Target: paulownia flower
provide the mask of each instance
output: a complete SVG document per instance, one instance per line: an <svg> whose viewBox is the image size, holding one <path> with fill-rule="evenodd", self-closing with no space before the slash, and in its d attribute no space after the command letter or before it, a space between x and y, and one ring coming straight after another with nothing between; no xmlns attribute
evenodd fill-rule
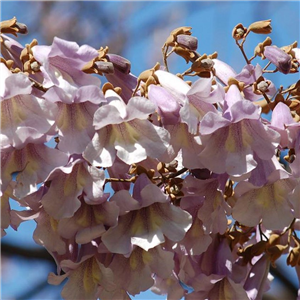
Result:
<svg viewBox="0 0 300 300"><path fill-rule="evenodd" d="M123 255L119 254L114 255L112 262L108 267L113 271L115 278L115 284L124 288L132 295L135 295L150 288L154 284L153 273L161 278L166 279L171 275L174 267L173 254L172 252L163 250L160 246L158 246L146 251L139 247L135 247L128 258Z"/></svg>
<svg viewBox="0 0 300 300"><path fill-rule="evenodd" d="M204 149L199 155L205 167L216 173L221 174L226 172L231 176L236 177L240 177L250 172L257 166L257 162L253 159L253 152L262 159L270 159L275 153L275 148L280 138L279 134L262 123L260 119L260 109L249 101L241 99L240 93L237 87L234 85L230 87L226 97L227 108L222 117L218 113L208 112L201 121L200 132L202 142Z"/></svg>
<svg viewBox="0 0 300 300"><path fill-rule="evenodd" d="M113 202L108 202L104 196L102 202L102 203L93 205L85 203L82 196L80 197L81 205L79 209L78 209L72 217L59 220L58 225L58 231L61 236L67 239L75 237L75 241L80 244L86 244L99 237L106 231L106 227L112 227L117 224L117 220L119 213L119 209L117 205Z"/></svg>
<svg viewBox="0 0 300 300"><path fill-rule="evenodd" d="M156 185L152 184L145 174L141 174L138 178L135 184L132 198L128 191L119 191L110 199L120 207L120 215L117 226L111 228L101 237L104 244L111 252L129 255L135 245L147 251L157 246L165 241L164 236L173 241L180 241L191 226L192 218L190 214L182 209L171 204L169 198Z"/></svg>
<svg viewBox="0 0 300 300"><path fill-rule="evenodd" d="M247 300L249 299L243 287L242 283L236 283L230 278L219 275L213 274L209 276L202 274L198 276L193 284L193 287L195 291L185 296L186 300L211 299L236 299Z"/></svg>
<svg viewBox="0 0 300 300"><path fill-rule="evenodd" d="M249 274L244 284L244 288L250 300L252 300L261 299L264 293L270 288L269 285L270 281L269 283L268 277L270 265L270 261L266 255L262 255L258 260L251 268L249 272Z"/></svg>
<svg viewBox="0 0 300 300"><path fill-rule="evenodd" d="M160 117L161 117L161 121L163 125L174 125L178 123L180 119L179 113L180 107L179 103L176 100L172 94L167 90L160 86L152 85L150 85L148 89L148 97L156 106L157 111Z"/></svg>
<svg viewBox="0 0 300 300"><path fill-rule="evenodd" d="M1 190L4 191L9 183L12 179L12 175L16 175L16 186L14 190L14 195L19 198L24 197L36 191L39 183L43 182L54 168L65 165L68 160L68 156L64 153L56 149L52 149L43 144L34 144L30 143L21 149L15 149L11 147L1 150L1 173L2 177Z"/></svg>
<svg viewBox="0 0 300 300"><path fill-rule="evenodd" d="M262 186L255 186L248 182L239 182L235 189L235 197L237 201L233 209L232 215L234 219L247 226L253 226L258 225L261 220L266 229L277 229L279 230L289 225L293 219L293 214L291 208L291 204L289 200L289 193L291 193L295 186L295 181L290 177L288 173L280 170L275 170L268 178L268 182Z"/></svg>
<svg viewBox="0 0 300 300"><path fill-rule="evenodd" d="M255 82L263 75L262 69L260 65L258 64L255 66L248 64L244 66L240 73L237 74L235 70L230 66L223 62L217 59L213 59L216 76L223 84L227 85L230 78L234 78L241 82L242 82L246 85L250 85L249 87L243 90L244 95L247 100L256 101L262 98L263 96L254 93L251 85ZM276 92L276 88L274 84L268 79L269 84L266 93L268 96L273 97Z"/></svg>
<svg viewBox="0 0 300 300"><path fill-rule="evenodd" d="M41 70L44 77L43 87L49 88L43 97L50 102L57 103L58 109L56 117L56 126L58 130L60 142L57 147L63 151L70 154L81 154L94 135L93 120L93 115L101 103L106 101L100 88L100 80L92 75L84 73L81 69L86 63L98 55L96 50L86 45L80 47L75 43L62 40L55 37L52 46L36 46L32 48L35 57L41 65Z"/></svg>
<svg viewBox="0 0 300 300"><path fill-rule="evenodd" d="M64 40L54 36L52 46L43 46L37 45L32 48L32 50L34 57L41 65L40 69L44 77L43 87L48 88L55 86L61 88L67 93L72 87L92 85L96 86L100 86L100 80L97 78L84 73L81 69L91 60L98 56L97 50L87 45L79 46L77 43Z"/></svg>
<svg viewBox="0 0 300 300"><path fill-rule="evenodd" d="M118 288L114 283L114 275L110 269L105 267L99 254L98 256L95 249L91 244L84 244L81 248L77 262L68 259L61 261L60 266L66 274L60 275L56 275L51 272L48 277L48 283L55 285L59 285L64 279L68 278L68 281L65 285L61 293L62 297L65 299L97 299L98 297L99 288L102 287L105 291L113 293Z"/></svg>
<svg viewBox="0 0 300 300"><path fill-rule="evenodd" d="M154 73L158 78L160 83L167 91L173 95L173 99L168 102L174 101L173 105L174 107L179 104L181 107L180 112L181 122L186 123L188 126L189 132L194 135L198 133L199 122L206 113L210 111L216 112L216 108L211 104L224 100L224 90L218 83L212 84L212 78L201 78L194 83L191 87L184 81L178 77L166 71L159 70ZM160 105L165 106L163 98L156 100L159 108Z"/></svg>
<svg viewBox="0 0 300 300"><path fill-rule="evenodd" d="M291 66L292 57L286 53L286 52L274 45L272 46L268 46L264 47L264 56L272 63L278 68L278 70L284 74L288 74L290 71L292 64Z"/></svg>
<svg viewBox="0 0 300 300"><path fill-rule="evenodd" d="M0 63L0 72L2 77L0 83L1 118L1 129L0 140L2 148L10 145L16 148L22 148L27 143L32 142L44 136L50 129L54 122L57 111L56 105L31 94L32 90L32 84L26 75L20 73L16 74L12 74L3 63Z"/></svg>
<svg viewBox="0 0 300 300"><path fill-rule="evenodd" d="M88 160L91 164L109 168L114 163L116 156L124 162L128 164L139 162L147 158L147 156L154 158L159 158L166 150L169 140L169 134L165 129L154 125L148 120L148 116L155 111L155 105L145 98L139 97L134 97L130 99L127 106L122 100L115 92L109 100L109 104L102 106L95 112L94 119L94 124L96 132L92 140L88 145L83 154L84 158Z"/></svg>
<svg viewBox="0 0 300 300"><path fill-rule="evenodd" d="M51 183L47 192L43 197L41 201L46 212L57 220L64 218L72 217L81 205L81 201L77 198L83 193L83 200L89 204L97 204L101 203L107 199L108 195L104 193L102 187L103 187L105 178L104 171L88 165L81 157L74 157L74 159L70 161L68 165L64 167L58 167L52 171L46 180Z"/></svg>

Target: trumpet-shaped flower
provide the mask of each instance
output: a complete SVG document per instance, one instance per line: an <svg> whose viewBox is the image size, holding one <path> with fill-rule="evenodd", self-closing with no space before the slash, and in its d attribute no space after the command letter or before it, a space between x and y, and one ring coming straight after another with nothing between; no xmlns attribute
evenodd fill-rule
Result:
<svg viewBox="0 0 300 300"><path fill-rule="evenodd" d="M16 148L21 148L26 144L42 137L49 131L54 122L57 111L56 105L31 94L32 90L32 83L26 75L21 73L16 74L12 74L3 63L0 63L0 72L2 76L0 88L1 114L1 132L0 136L1 148L6 147L10 145Z"/></svg>
<svg viewBox="0 0 300 300"><path fill-rule="evenodd" d="M208 112L201 121L200 129L200 133L204 149L199 155L202 160L205 167L217 173L221 174L227 172L230 176L239 177L252 171L258 165L253 156L254 152L262 159L270 159L275 153L275 147L278 143L280 136L279 134L262 123L260 119L259 108L250 102L245 100L239 100L239 92L236 86L232 86L229 91L233 91L227 97L231 96L230 101L226 101L228 107L223 116L212 112Z"/></svg>
<svg viewBox="0 0 300 300"><path fill-rule="evenodd" d="M111 198L120 208L120 215L117 226L111 228L102 236L102 240L106 247L112 252L128 255L132 251L134 244L147 251L157 246L165 241L164 236L173 241L180 241L191 226L192 218L190 214L180 208L176 207L170 203L169 198L155 185L150 182L146 175L142 174L138 178L134 186L133 197L130 196L129 192L124 190L118 192Z"/></svg>
<svg viewBox="0 0 300 300"><path fill-rule="evenodd" d="M260 186L255 186L248 182L240 182L235 189L235 196L237 201L233 209L232 215L234 219L247 226L253 226L258 225L261 221L265 228L270 229L278 229L283 228L289 225L293 219L293 212L292 214L289 192L290 194L295 186L294 178L290 178L288 173L280 170L275 170L268 178L267 184Z"/></svg>
<svg viewBox="0 0 300 300"><path fill-rule="evenodd" d="M135 295L150 288L154 284L153 275L154 274L162 278L168 278L172 273L172 269L174 268L173 253L168 251L163 250L160 246L158 246L147 251L143 250L142 248L136 247L128 258L123 255L115 255L112 262L109 267L113 272L115 276L115 283L119 286L126 287L126 289L130 294Z"/></svg>
<svg viewBox="0 0 300 300"><path fill-rule="evenodd" d="M46 180L51 184L47 192L43 197L41 201L47 213L57 220L64 218L72 217L82 204L78 198L83 192L83 199L90 204L97 204L102 202L107 199L108 195L105 195L102 188L104 183L104 171L88 165L82 158L75 158L65 167L59 167L53 170Z"/></svg>
<svg viewBox="0 0 300 300"><path fill-rule="evenodd" d="M116 156L128 164L139 162L147 158L147 156L154 158L159 158L166 150L169 140L169 133L163 128L153 125L148 119L149 114L154 113L155 109L155 105L145 98L139 97L135 97L130 99L127 105L123 102L121 98L114 94L115 100L111 100L108 104L101 107L95 112L94 119L94 124L96 132L92 140L84 151L83 155L91 164L109 168L115 160Z"/></svg>

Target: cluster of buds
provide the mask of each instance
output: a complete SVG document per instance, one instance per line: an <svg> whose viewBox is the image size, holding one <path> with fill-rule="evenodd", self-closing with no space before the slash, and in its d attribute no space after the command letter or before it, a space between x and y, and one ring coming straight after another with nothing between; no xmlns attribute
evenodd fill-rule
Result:
<svg viewBox="0 0 300 300"><path fill-rule="evenodd" d="M258 21L251 24L250 25L248 28L244 26L244 25L240 23L236 25L233 29L232 34L232 36L236 41L243 40L241 39L245 40L248 34L251 32L258 34L266 34L271 33L272 29L271 24L271 20L266 20L262 21Z"/></svg>
<svg viewBox="0 0 300 300"><path fill-rule="evenodd" d="M237 254L243 258L243 263L246 264L251 263L252 259L256 256L259 256L265 253L268 255L270 262L274 265L275 261L283 254L285 253L289 246L288 244L281 244L280 241L281 236L277 234L272 234L267 241L263 240L262 240L258 242L247 246L248 247L242 248L240 247L237 252Z"/></svg>

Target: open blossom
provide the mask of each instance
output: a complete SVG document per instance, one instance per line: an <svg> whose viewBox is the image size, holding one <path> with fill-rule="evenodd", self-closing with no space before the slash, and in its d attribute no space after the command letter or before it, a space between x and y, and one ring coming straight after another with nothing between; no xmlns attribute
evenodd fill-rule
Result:
<svg viewBox="0 0 300 300"><path fill-rule="evenodd" d="M103 190L104 178L104 171L88 165L82 158L78 157L79 158L74 157L74 160L69 162L65 167L57 167L52 171L46 180L51 182L50 186L47 192L43 197L41 201L47 213L51 215L54 218L58 220L63 218L72 217L81 205L81 203L78 197L84 192L83 197L84 201L90 204L97 204L106 200L108 196L104 194Z"/></svg>
<svg viewBox="0 0 300 300"><path fill-rule="evenodd" d="M56 105L31 94L32 90L32 84L26 75L21 73L15 74L11 73L3 63L0 63L0 70L2 78L0 89L1 113L1 132L0 137L1 147L14 146L12 147L21 148L27 143L45 136L54 123L57 110Z"/></svg>
<svg viewBox="0 0 300 300"><path fill-rule="evenodd" d="M118 206L113 202L108 202L104 196L103 198L103 202L98 204L88 204L84 201L82 196L78 198L81 200L81 205L72 217L60 219L57 226L57 230L60 236L64 238L69 239L75 237L75 241L80 244L86 244L100 237L106 230L105 228L108 226L112 227L116 225L119 212Z"/></svg>
<svg viewBox="0 0 300 300"><path fill-rule="evenodd" d="M65 299L98 299L97 295L100 287L109 294L114 294L118 287L114 283L114 275L111 270L111 269L104 266L105 257L96 253L96 247L89 244L87 244L82 246L77 256L77 262L70 259L65 259L60 262L61 269L66 273L62 275L56 275L51 272L48 277L48 282L54 285L58 285L66 278L68 278L68 282L64 287L62 291L62 297Z"/></svg>
<svg viewBox="0 0 300 300"><path fill-rule="evenodd" d="M14 195L19 198L24 197L36 191L39 183L43 182L54 168L67 164L68 158L66 154L55 149L51 149L42 143L28 143L23 149L17 149L10 147L2 150L1 155L1 172L2 176L1 181L1 191L4 192L10 181L13 181L12 175L16 175L16 185L14 189Z"/></svg>
<svg viewBox="0 0 300 300"><path fill-rule="evenodd" d="M41 46L37 45L32 48L32 51L35 58L41 65L40 69L44 77L43 87L48 88L54 86L62 88L64 93L68 92L77 86L83 86L92 85L97 86L100 82L98 78L92 77L86 74L81 70L87 62L98 56L97 50L87 45L79 47L77 43L66 41L55 36L52 46Z"/></svg>
<svg viewBox="0 0 300 300"><path fill-rule="evenodd" d="M154 73L158 78L160 83L167 91L173 95L172 103L175 107L179 104L181 107L179 113L181 118L181 122L186 123L191 134L196 134L198 131L199 122L207 112L211 111L215 112L216 110L212 104L223 100L224 95L224 91L218 83L212 84L212 78L207 79L203 78L198 79L191 87L184 81L178 77L165 71L159 70ZM164 102L163 98L161 98L158 103ZM167 103L162 103L163 108Z"/></svg>
<svg viewBox="0 0 300 300"><path fill-rule="evenodd" d="M115 255L109 267L113 272L115 276L115 283L119 286L127 287L125 288L131 295L135 295L152 287L154 282L153 275L158 276L161 278L166 279L171 275L174 267L173 254L172 252L163 250L162 247L158 246L147 251L139 247L135 247L129 257L119 254Z"/></svg>
<svg viewBox="0 0 300 300"><path fill-rule="evenodd" d="M10 227L17 231L22 222L32 220L37 224L32 239L51 254L57 264L57 274L50 273L48 279L49 284L59 285L66 279L61 295L65 299L116 299L131 300L130 296L150 289L173 300L224 299L260 300L270 286L270 266L283 254L288 254L287 264L295 266L299 273L299 238L297 234L300 222L300 116L299 81L287 87L278 88L263 76L280 71L281 75L298 72L299 50L294 43L281 49L272 45L270 37L256 46L253 58L249 58L243 46L248 34L270 32L270 20L252 23L249 27L239 24L234 28L233 37L247 63L238 74L232 67L217 59L217 53L206 55L197 52L197 40L187 25L173 30L163 46L163 59L165 68L158 63L137 77L131 73L131 63L126 58L110 53L108 47L99 50L55 37L51 46L38 45L36 40L24 47L8 37L1 35L0 41L3 52L0 65L1 145L1 236ZM191 67L175 75L168 71L167 59L174 54L182 56ZM1 32L24 34L26 27L14 20L1 23ZM108 82L102 86L98 76L105 76ZM263 113L272 111L271 120L265 118ZM22 208L16 211L11 205L13 201ZM252 63L260 57L265 65ZM270 62L276 66L275 70L267 69Z"/></svg>
<svg viewBox="0 0 300 300"><path fill-rule="evenodd" d="M262 186L254 186L250 183L246 182L240 182L235 189L235 196L237 200L232 212L233 218L247 226L256 226L261 220L266 229L279 229L289 225L293 218L289 196L295 186L295 181L287 173L280 170L276 170L268 177L268 183Z"/></svg>
<svg viewBox="0 0 300 300"><path fill-rule="evenodd" d="M230 78L234 78L243 83L249 86L243 90L244 95L247 100L255 101L263 98L261 94L254 93L251 85L255 82L260 78L265 79L263 76L262 67L258 64L254 66L250 64L245 65L238 75L235 70L224 62L218 59L214 59L214 64L216 76L219 80L225 84L227 84ZM268 81L269 83L265 93L271 97L275 96L276 90L275 85L269 79Z"/></svg>
<svg viewBox="0 0 300 300"><path fill-rule="evenodd" d="M231 176L238 177L249 173L257 166L257 162L253 158L254 151L261 159L269 159L275 154L275 147L279 140L279 134L266 126L260 121L259 108L250 102L245 100L239 100L240 95L236 86L232 86L226 96L228 100L227 103L228 107L223 116L212 112L208 112L201 121L200 130L201 137L204 149L199 155L202 160L205 167L219 174L226 172Z"/></svg>
<svg viewBox="0 0 300 300"><path fill-rule="evenodd" d="M68 42L58 38L55 38L51 47L49 46L36 46L32 48L33 53L35 58L41 65L40 69L44 77L43 85L49 89L42 95L49 102L56 103L58 108L55 121L55 124L59 134L60 141L58 148L63 151L70 154L81 154L94 135L93 120L93 115L101 103L106 101L100 88L100 80L97 78L83 72L81 69L85 64L97 56L98 52L91 47L86 45L79 47L76 43Z"/></svg>
<svg viewBox="0 0 300 300"><path fill-rule="evenodd" d="M110 199L115 202L120 208L120 215L117 226L109 229L102 237L102 241L109 250L115 253L127 254L131 253L134 245L138 246L147 251L161 244L165 241L164 235L174 241L178 241L182 239L191 225L191 215L170 203L167 196L156 186L151 183L147 177L142 174L138 179L135 185L132 198L127 191L119 191Z"/></svg>
<svg viewBox="0 0 300 300"><path fill-rule="evenodd" d="M155 105L145 98L139 97L134 97L130 99L127 106L117 94L114 93L108 104L101 107L94 113L94 124L96 132L92 140L88 145L84 152L83 156L91 163L96 166L109 167L114 163L116 156L127 164L137 163L149 157L158 158L165 152L169 139L169 134L165 129L154 125L148 120L148 116L155 111Z"/></svg>

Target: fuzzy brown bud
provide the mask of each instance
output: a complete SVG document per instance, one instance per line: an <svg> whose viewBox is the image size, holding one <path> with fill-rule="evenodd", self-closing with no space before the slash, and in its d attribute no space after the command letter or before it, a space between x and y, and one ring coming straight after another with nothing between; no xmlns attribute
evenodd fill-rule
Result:
<svg viewBox="0 0 300 300"><path fill-rule="evenodd" d="M11 18L13 19L2 21L0 24L0 32L3 33L7 34L8 33L17 36L17 33L23 34L27 34L28 32L27 26L25 24L17 22L17 21L16 17Z"/></svg>
<svg viewBox="0 0 300 300"><path fill-rule="evenodd" d="M290 251L290 252L287 258L287 265L289 265L293 267L297 266L295 265L300 265L300 250L299 246L294 248Z"/></svg>
<svg viewBox="0 0 300 300"><path fill-rule="evenodd" d="M248 30L254 33L259 34L268 34L272 32L271 21L272 20L265 20L263 21L258 21L251 24L248 28Z"/></svg>
<svg viewBox="0 0 300 300"><path fill-rule="evenodd" d="M244 38L246 36L247 32L247 28L245 27L240 23L236 25L233 29L232 33L232 37L236 40L240 40Z"/></svg>

